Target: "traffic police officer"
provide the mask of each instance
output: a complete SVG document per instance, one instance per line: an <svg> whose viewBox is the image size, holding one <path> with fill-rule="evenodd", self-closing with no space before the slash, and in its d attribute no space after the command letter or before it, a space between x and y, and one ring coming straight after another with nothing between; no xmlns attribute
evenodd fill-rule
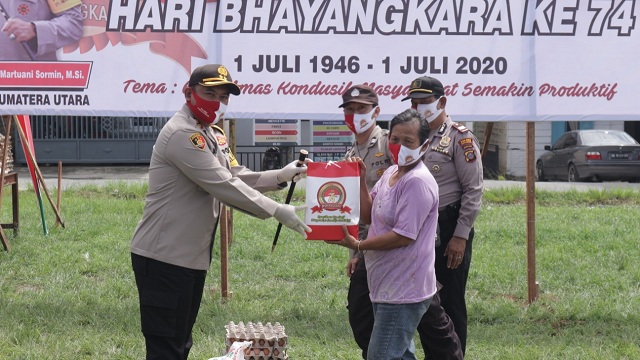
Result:
<svg viewBox="0 0 640 360"><path fill-rule="evenodd" d="M388 146L388 130L382 128L375 123L380 111L377 94L374 89L366 85L355 85L347 90L342 96L343 103L339 107L343 108L346 125L356 135L351 147L346 153L345 158L360 157L366 166L366 185L368 190L372 189L387 168L394 164ZM348 304L349 322L356 342L362 350L363 359L366 359L368 346L374 322L372 305L369 296L369 291L364 256L350 249L350 258L347 268L347 274L350 278L348 297ZM440 304L439 295L435 294L422 320L424 337L421 334L421 340L425 353L435 359L462 359L462 354L460 342L453 329L453 324ZM359 224L359 239L366 239L368 234L368 226L364 224Z"/></svg>
<svg viewBox="0 0 640 360"><path fill-rule="evenodd" d="M200 306L206 274L210 264L213 241L221 207L221 203L262 219L274 217L281 223L305 236L305 231L311 231L294 212L305 208L279 204L260 193L280 188L280 183L291 180L298 174L306 171L306 166L296 167L297 160L279 170L253 172L237 164L222 130L216 125L223 116L231 94L239 95L240 91L223 65L214 64L199 67L194 70L184 91L186 103L167 123L160 132L154 147L150 164L148 191L143 215L133 235L131 244L132 262L139 294L142 332L145 338L147 359L186 359L192 344L191 332Z"/></svg>
<svg viewBox="0 0 640 360"><path fill-rule="evenodd" d="M443 287L440 293L442 305L453 322L464 352L466 347L467 331L467 312L465 298L466 285L472 256L472 243L474 235L474 222L480 210L483 190L483 169L477 140L470 130L463 125L452 120L445 110L447 100L442 83L433 77L418 77L411 83L408 96L401 101L410 99L413 107L426 116L432 131L430 138L430 145L423 160L435 178L439 186L439 236L440 244L436 243L436 259L435 263L436 277Z"/></svg>

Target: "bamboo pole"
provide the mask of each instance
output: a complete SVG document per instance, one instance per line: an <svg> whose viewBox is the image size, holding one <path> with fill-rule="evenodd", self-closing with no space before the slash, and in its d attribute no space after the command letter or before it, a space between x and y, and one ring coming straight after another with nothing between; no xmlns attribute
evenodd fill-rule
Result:
<svg viewBox="0 0 640 360"><path fill-rule="evenodd" d="M57 219L62 227L65 228L64 222L50 195L39 167L35 161L35 158L29 146L25 146L25 148L28 158L33 162L35 171L37 176L40 181L46 196L49 202L53 209ZM18 131L22 142L28 145L28 140L23 130L19 124L17 117L13 114L13 118L17 126Z"/></svg>
<svg viewBox="0 0 640 360"><path fill-rule="evenodd" d="M1 212L3 195L2 197L2 190L4 187L5 173L7 154L7 150L9 143L9 139L11 132L11 128L12 122L10 116L3 116L2 119L6 129L5 133L4 146L2 153L2 162L0 165L0 172L1 170L0 179L0 214ZM7 237L0 225L0 239L2 243L3 247L5 251L9 252L11 251L11 247Z"/></svg>
<svg viewBox="0 0 640 360"><path fill-rule="evenodd" d="M57 186L57 197L56 208L60 210L61 205L61 201L62 181L62 161L58 161L58 176L57 181L58 179ZM60 225L60 221L57 218L54 226L58 227Z"/></svg>

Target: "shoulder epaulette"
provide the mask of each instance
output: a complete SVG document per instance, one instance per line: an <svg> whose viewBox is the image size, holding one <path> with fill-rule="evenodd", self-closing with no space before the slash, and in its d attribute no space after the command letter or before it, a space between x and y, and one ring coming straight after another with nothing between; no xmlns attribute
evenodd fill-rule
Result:
<svg viewBox="0 0 640 360"><path fill-rule="evenodd" d="M453 124L452 122L452 127L458 130L459 132L464 133L469 131L469 129L461 123L455 122Z"/></svg>

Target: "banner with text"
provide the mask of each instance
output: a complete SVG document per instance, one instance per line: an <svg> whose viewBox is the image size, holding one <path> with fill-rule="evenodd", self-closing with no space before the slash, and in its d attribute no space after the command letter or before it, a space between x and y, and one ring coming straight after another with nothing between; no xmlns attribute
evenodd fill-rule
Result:
<svg viewBox="0 0 640 360"><path fill-rule="evenodd" d="M640 91L640 75L635 66L640 54L640 40L636 23L640 10L636 0L389 0L367 1L291 0L223 0L157 1L83 0L78 7L82 31L71 41L73 30L47 31L62 24L40 27L46 20L34 21L35 38L29 38L29 32L11 31L10 20L36 12L17 0L2 0L0 43L0 114L132 116L171 116L185 101L181 91L196 66L212 63L224 64L243 92L239 97L232 96L227 113L227 118L341 120L340 95L352 84L367 83L379 94L382 120L387 120L411 105L402 101L412 80L420 76L434 76L443 82L448 97L447 110L457 120L469 121L616 120L640 120L640 108L634 102ZM51 22L63 18L71 9L55 13Z"/></svg>

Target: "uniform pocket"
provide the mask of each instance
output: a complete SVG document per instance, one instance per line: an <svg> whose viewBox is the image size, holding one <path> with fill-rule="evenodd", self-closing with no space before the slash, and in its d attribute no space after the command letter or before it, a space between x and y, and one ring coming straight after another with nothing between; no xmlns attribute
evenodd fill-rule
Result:
<svg viewBox="0 0 640 360"><path fill-rule="evenodd" d="M148 290L140 292L141 325L141 329L144 334L159 336L171 337L175 336L175 329L177 321L177 309L179 294L166 292Z"/></svg>

